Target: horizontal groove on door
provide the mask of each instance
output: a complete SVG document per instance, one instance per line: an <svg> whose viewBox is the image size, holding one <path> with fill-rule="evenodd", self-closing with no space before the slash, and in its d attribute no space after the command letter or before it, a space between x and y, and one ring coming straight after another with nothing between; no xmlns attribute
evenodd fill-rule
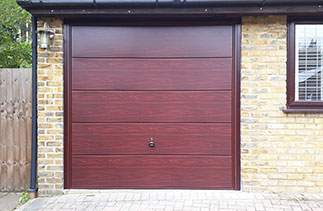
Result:
<svg viewBox="0 0 323 211"><path fill-rule="evenodd" d="M198 188L217 188L221 187L232 188L232 165L230 156L201 156L197 157L177 156L140 156L120 156L72 157L72 187L76 188L155 188L170 187L177 188L187 188L191 187Z"/></svg>
<svg viewBox="0 0 323 211"><path fill-rule="evenodd" d="M217 154L180 154L182 153L176 154L160 154L156 153L152 154L139 154L141 153L133 154L124 154L118 153L120 154L72 154L72 157L78 158L87 157L95 157L108 155L109 156L120 156L129 157L134 155L138 156L142 156L146 157L158 155L159 156L172 156L177 157L175 156L188 157L194 157L205 156L216 157L220 156L227 157L232 157L232 155L228 154L229 155Z"/></svg>
<svg viewBox="0 0 323 211"><path fill-rule="evenodd" d="M77 158L97 157L106 157L104 156L113 157L117 156L128 157L139 156L146 157L150 157L153 155L149 154L114 154L110 155L106 154L100 155L102 154L73 154L72 157ZM170 155L166 154L157 154L158 157L159 156L164 156L181 157L193 157L197 158L202 157L233 157L230 155L219 155L201 154L192 155L188 154L174 154ZM152 156L156 156L156 155L154 155Z"/></svg>
<svg viewBox="0 0 323 211"><path fill-rule="evenodd" d="M160 57L232 57L232 26L152 26L148 27L142 26L131 27L115 26L72 26L72 57Z"/></svg>
<svg viewBox="0 0 323 211"><path fill-rule="evenodd" d="M73 59L99 59L108 60L123 59L127 59L144 60L156 59L161 60L175 60L179 59L183 60L200 59L232 59L232 54L231 56L219 57L215 56L211 57L204 57L206 56L198 57L199 56L193 57L148 57L150 56L142 57L133 57L135 56L127 57L99 57L101 56L93 57L89 56L89 57L86 56L78 57L75 56L71 58Z"/></svg>
<svg viewBox="0 0 323 211"><path fill-rule="evenodd" d="M72 92L72 121L75 122L136 122L197 122L231 122L231 92L220 92L216 91L210 92L161 92L126 92L112 92Z"/></svg>
<svg viewBox="0 0 323 211"><path fill-rule="evenodd" d="M194 123L203 124L207 124L216 123L214 124L222 123L226 124L232 122L223 122L219 121L215 122L93 122L87 121L89 122L83 122L73 121L72 124L139 124L137 123L144 124L176 124L190 124Z"/></svg>
<svg viewBox="0 0 323 211"><path fill-rule="evenodd" d="M126 90L118 89L120 90L115 89L111 90L112 89L72 89L73 92L94 92L92 91L99 92L106 92L110 91L121 92L126 91L130 92L134 92L149 91L147 90ZM187 91L194 92L202 92L200 91L207 92L217 91L222 92L229 92L233 91L230 89L226 89L208 90L202 90L204 89L198 90L193 90L187 89L185 90L148 90L151 92L161 91L166 92L170 92L174 91L181 92L189 92Z"/></svg>
<svg viewBox="0 0 323 211"><path fill-rule="evenodd" d="M222 123L200 124L196 123L188 124L156 124L152 123L144 124L90 124L87 123L83 124L72 124L72 154L84 155L91 154L110 154L152 154L156 155L161 154L180 154L197 155L201 154L216 155L231 155L231 123L221 124ZM148 144L151 139L155 142L155 147L149 147Z"/></svg>
<svg viewBox="0 0 323 211"><path fill-rule="evenodd" d="M150 60L118 59L113 60L93 59L72 59L72 89L89 90L95 89L114 90L201 90L231 90L232 64L232 59L197 59L185 60L181 59L173 60L160 60L156 59Z"/></svg>

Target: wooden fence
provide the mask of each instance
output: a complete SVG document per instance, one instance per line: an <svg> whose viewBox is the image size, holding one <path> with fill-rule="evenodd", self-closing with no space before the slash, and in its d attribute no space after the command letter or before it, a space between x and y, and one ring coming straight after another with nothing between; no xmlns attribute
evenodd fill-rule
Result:
<svg viewBox="0 0 323 211"><path fill-rule="evenodd" d="M31 119L32 115L32 81L31 79L32 73L31 69L0 69L0 191L19 191L26 190L29 184L31 151L31 135L32 123Z"/></svg>

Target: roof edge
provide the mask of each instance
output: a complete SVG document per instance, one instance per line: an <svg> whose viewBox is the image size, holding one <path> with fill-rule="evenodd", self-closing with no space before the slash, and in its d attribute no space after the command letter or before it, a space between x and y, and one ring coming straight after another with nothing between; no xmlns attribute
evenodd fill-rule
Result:
<svg viewBox="0 0 323 211"><path fill-rule="evenodd" d="M40 16L50 15L48 16L59 15L68 16L73 14L78 16L102 14L123 14L125 10L126 15L129 10L133 10L133 14L164 14L175 13L196 14L215 13L213 14L239 15L237 14L246 15L277 14L292 14L315 15L322 15L323 11L322 4L323 4L323 0L238 0L17 0L18 4L33 15Z"/></svg>

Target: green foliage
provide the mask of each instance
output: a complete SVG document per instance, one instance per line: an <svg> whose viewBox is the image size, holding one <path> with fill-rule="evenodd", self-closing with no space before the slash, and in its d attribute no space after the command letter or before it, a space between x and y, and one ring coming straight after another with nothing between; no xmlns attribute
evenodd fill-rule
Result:
<svg viewBox="0 0 323 211"><path fill-rule="evenodd" d="M24 204L31 199L28 195L27 191L25 191L24 193L23 191L21 198L19 200L20 203L23 204Z"/></svg>
<svg viewBox="0 0 323 211"><path fill-rule="evenodd" d="M26 36L21 37L20 32L21 28L24 32L26 30L31 31L26 26L26 22L30 27L31 23L31 17L29 13L24 10L13 0L0 0L0 68L12 68L27 67L31 67L32 57L31 42L27 40Z"/></svg>

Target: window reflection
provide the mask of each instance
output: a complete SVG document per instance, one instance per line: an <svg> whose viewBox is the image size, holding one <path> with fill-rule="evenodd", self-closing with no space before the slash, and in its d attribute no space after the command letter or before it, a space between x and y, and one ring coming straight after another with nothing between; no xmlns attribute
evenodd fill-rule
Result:
<svg viewBox="0 0 323 211"><path fill-rule="evenodd" d="M323 52L322 54L323 46L323 25L296 25L296 56L295 63L296 70L295 74L296 78L295 96L296 100L301 101L323 101L323 85L322 81L323 71L322 72L323 64L322 66L323 58L322 60Z"/></svg>

